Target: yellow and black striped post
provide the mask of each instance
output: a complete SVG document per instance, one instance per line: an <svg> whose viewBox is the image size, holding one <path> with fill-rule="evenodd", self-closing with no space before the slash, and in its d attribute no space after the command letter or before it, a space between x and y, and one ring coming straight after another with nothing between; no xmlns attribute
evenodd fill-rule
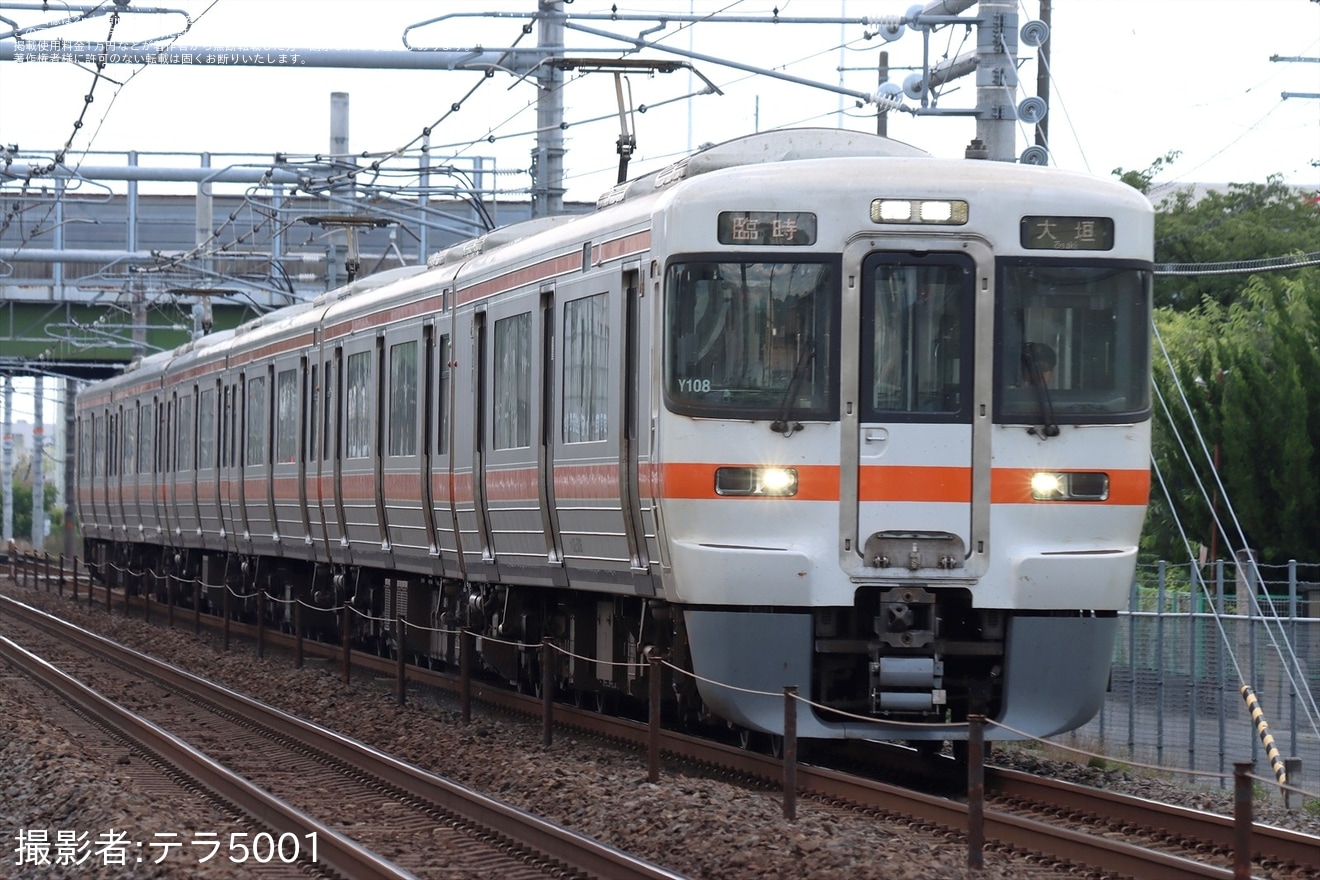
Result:
<svg viewBox="0 0 1320 880"><path fill-rule="evenodd" d="M1272 769L1280 786L1287 785L1287 775L1284 763L1280 756L1254 691L1249 685L1242 685L1241 692L1261 741L1265 748Z"/></svg>

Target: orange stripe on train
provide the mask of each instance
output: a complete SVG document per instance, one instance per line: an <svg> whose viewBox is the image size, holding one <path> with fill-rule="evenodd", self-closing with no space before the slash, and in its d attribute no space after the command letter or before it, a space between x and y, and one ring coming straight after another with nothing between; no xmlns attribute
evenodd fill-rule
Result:
<svg viewBox="0 0 1320 880"><path fill-rule="evenodd" d="M859 500L865 502L916 503L970 503L972 495L972 469L968 467L866 466L859 471ZM759 465L743 463L671 463L661 466L660 496L673 499L715 499L715 470L724 466L755 467ZM792 500L821 501L839 501L840 468L834 465L798 466L799 490ZM1015 468L995 468L991 475L991 503L1034 503L1030 490L1030 476L1039 469ZM1104 503L1114 505L1146 505L1149 496L1150 476L1148 469L1135 470L1110 470L1110 497Z"/></svg>

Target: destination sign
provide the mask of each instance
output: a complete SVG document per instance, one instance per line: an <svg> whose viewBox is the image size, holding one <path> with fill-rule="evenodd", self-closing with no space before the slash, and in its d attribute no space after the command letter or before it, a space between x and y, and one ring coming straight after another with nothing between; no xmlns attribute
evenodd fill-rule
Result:
<svg viewBox="0 0 1320 880"><path fill-rule="evenodd" d="M1029 249L1108 251L1114 247L1114 224L1112 218L1059 216L1026 216L1021 219L1020 234L1022 247Z"/></svg>
<svg viewBox="0 0 1320 880"><path fill-rule="evenodd" d="M737 212L729 211L718 214L717 239L720 244L746 246L806 246L815 244L817 237L817 216L810 212L771 212L755 211Z"/></svg>

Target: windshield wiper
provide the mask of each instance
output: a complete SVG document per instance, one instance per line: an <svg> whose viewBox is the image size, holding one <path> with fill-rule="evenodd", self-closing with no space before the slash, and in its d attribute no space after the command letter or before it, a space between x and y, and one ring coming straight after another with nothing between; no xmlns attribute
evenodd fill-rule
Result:
<svg viewBox="0 0 1320 880"><path fill-rule="evenodd" d="M803 429L802 425L796 422L788 423L792 400L805 375L807 367L815 357L815 344L809 342L803 348L795 367L781 404L779 418L772 422L770 426L771 430L789 437L795 432Z"/></svg>
<svg viewBox="0 0 1320 880"><path fill-rule="evenodd" d="M1060 431L1055 419L1054 409L1051 396L1044 377L1043 372L1036 358L1028 351L1024 357L1029 373L1029 379L1034 388L1043 423L1040 427L1030 426L1027 433L1040 436L1045 439L1059 435Z"/></svg>

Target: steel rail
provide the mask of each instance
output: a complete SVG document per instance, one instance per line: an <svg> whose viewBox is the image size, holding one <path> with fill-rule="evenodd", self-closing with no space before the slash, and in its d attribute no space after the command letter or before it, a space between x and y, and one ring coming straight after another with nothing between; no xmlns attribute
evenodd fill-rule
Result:
<svg viewBox="0 0 1320 880"><path fill-rule="evenodd" d="M17 601L0 596L12 609L93 651L128 658L136 668L146 668L165 685L196 699L237 709L244 716L274 732L306 744L330 758L353 767L413 797L434 804L470 822L493 831L524 849L594 877L622 880L681 880L682 876L518 808L508 805L417 767L343 735L226 688Z"/></svg>
<svg viewBox="0 0 1320 880"><path fill-rule="evenodd" d="M1204 842L1232 851L1236 844L1236 831L1233 818L1213 813L1149 800L1099 789L1082 789L1061 781L1008 769L986 767L986 792L1102 817L1121 817L1124 821L1151 828L1160 828L1175 836ZM1252 836L1253 857L1311 867L1320 861L1320 839L1303 833L1254 822Z"/></svg>
<svg viewBox="0 0 1320 880"><path fill-rule="evenodd" d="M121 707L6 637L0 635L0 656L22 672L53 691L62 699L90 716L99 719L263 826L281 834L297 828L300 834L313 833L317 835L317 870L329 869L347 878L382 878L386 880L415 880L415 876L310 816L266 792L161 728Z"/></svg>
<svg viewBox="0 0 1320 880"><path fill-rule="evenodd" d="M1067 829L1057 828L1043 822L986 809L984 813L985 840L1049 855L1061 860L1137 877L1158 877L1162 880L1193 880L1197 878L1233 879L1232 870L1146 849L1124 842L1100 838ZM820 768L799 768L799 779L814 792L875 809L914 815L924 821L954 829L967 828L967 806L961 803Z"/></svg>

